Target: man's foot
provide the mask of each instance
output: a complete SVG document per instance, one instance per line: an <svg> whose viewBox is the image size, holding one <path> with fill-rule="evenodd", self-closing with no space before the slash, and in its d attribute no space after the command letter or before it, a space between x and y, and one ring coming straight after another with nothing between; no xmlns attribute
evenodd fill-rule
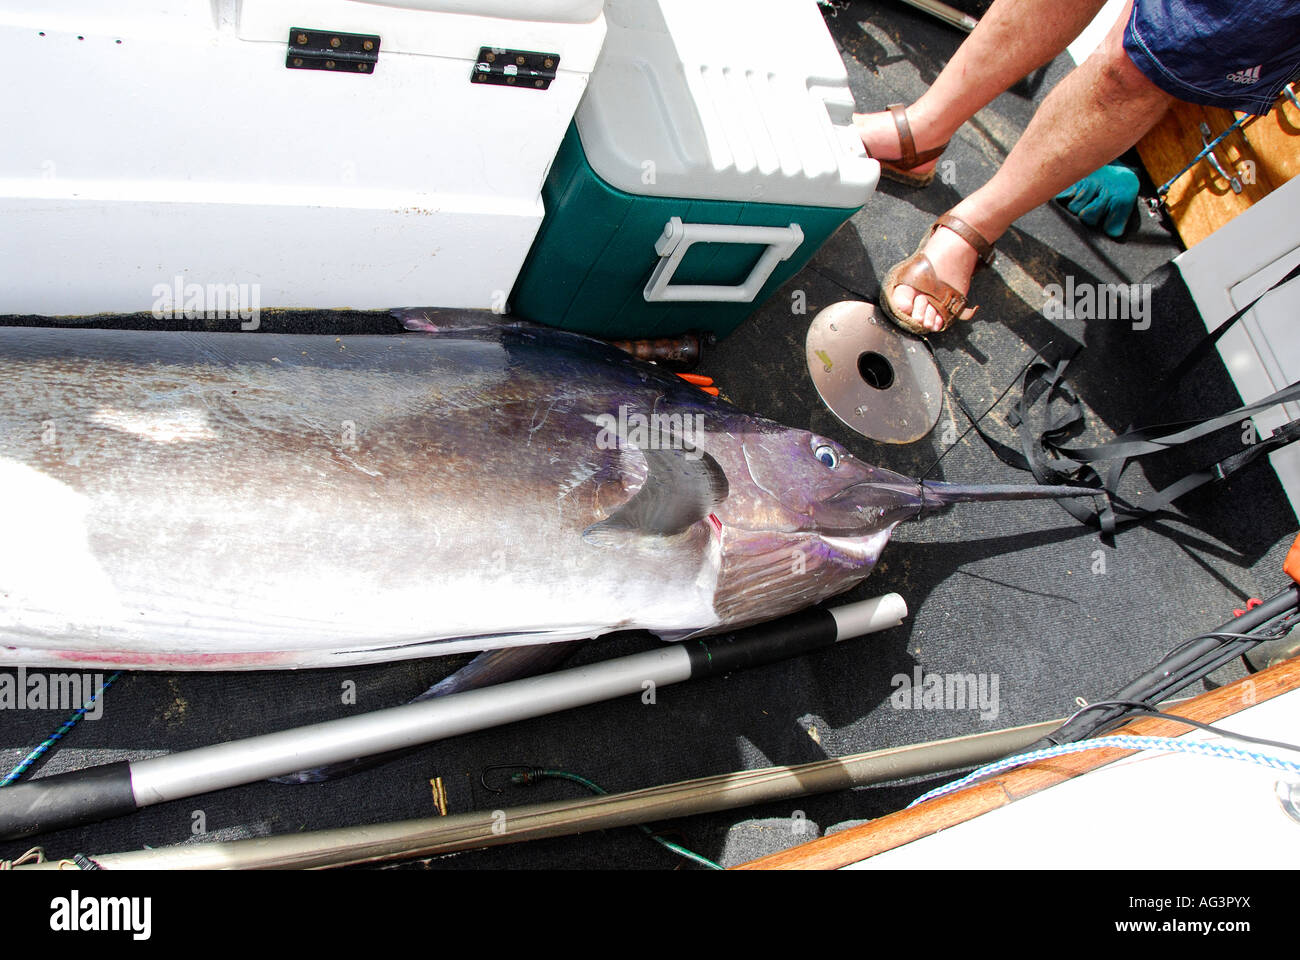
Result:
<svg viewBox="0 0 1300 960"><path fill-rule="evenodd" d="M968 293L972 276L979 261L978 254L968 242L946 227L940 226L928 239L922 249L930 261L938 278L964 295ZM944 329L949 321L936 309L930 298L905 284L899 283L890 294L890 305L898 316L910 317L928 332L938 332Z"/></svg>
<svg viewBox="0 0 1300 960"><path fill-rule="evenodd" d="M913 334L921 336L945 330L955 320L970 320L978 308L968 304L966 297L973 273L979 266L992 264L994 257L993 241L1003 232L987 225L980 229L971 225L970 219L986 222L975 215L968 200L936 219L915 253L892 267L883 280L880 307L890 319Z"/></svg>
<svg viewBox="0 0 1300 960"><path fill-rule="evenodd" d="M927 129L913 129L905 109L900 105L892 105L890 110L868 114L853 114L853 122L858 131L867 154L881 162L883 173L893 179L919 186L927 184L933 179L939 158L947 143L931 142Z"/></svg>

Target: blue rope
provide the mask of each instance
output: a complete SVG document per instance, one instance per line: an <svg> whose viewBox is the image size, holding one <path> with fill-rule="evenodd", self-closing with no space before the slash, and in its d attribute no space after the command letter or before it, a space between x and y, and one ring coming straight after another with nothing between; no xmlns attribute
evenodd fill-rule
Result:
<svg viewBox="0 0 1300 960"><path fill-rule="evenodd" d="M0 781L0 788L10 785L18 780L31 766L39 758L76 725L104 691L121 675L123 671L117 671L107 678L96 692L59 727L57 731L31 751L23 760Z"/></svg>
<svg viewBox="0 0 1300 960"><path fill-rule="evenodd" d="M1131 750L1150 750L1173 753L1180 752L1250 762L1282 771L1300 774L1300 763L1213 742L1167 737L1117 735L1062 744L995 761L958 780L930 791L913 801L910 807L955 791L980 778L1038 760L1095 749L1116 748Z"/></svg>
<svg viewBox="0 0 1300 960"><path fill-rule="evenodd" d="M1214 148L1232 132L1249 119L1254 119L1255 115L1249 114L1245 114L1235 119L1233 123L1209 143L1186 165L1156 191L1156 196L1162 201L1177 180L1184 174L1212 152Z"/></svg>

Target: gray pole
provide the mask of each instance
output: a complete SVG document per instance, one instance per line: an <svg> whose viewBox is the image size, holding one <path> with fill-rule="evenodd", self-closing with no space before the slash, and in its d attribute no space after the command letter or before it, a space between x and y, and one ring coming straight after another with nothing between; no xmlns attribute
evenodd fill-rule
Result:
<svg viewBox="0 0 1300 960"><path fill-rule="evenodd" d="M673 645L639 654L355 716L131 763L132 787L138 806L145 806L264 779L298 770L426 743L640 692L647 681L662 686L690 678L690 661L683 647Z"/></svg>

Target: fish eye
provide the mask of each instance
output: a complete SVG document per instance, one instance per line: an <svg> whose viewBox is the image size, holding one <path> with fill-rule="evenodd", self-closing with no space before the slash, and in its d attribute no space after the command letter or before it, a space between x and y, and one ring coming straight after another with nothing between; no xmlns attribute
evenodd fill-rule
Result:
<svg viewBox="0 0 1300 960"><path fill-rule="evenodd" d="M827 466L833 469L839 464L839 457L834 448L826 444L820 444L814 448L814 456Z"/></svg>

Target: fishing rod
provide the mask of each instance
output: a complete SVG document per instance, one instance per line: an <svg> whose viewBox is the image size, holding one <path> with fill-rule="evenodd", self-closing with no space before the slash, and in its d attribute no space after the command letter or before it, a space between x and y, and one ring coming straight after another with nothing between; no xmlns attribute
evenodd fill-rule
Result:
<svg viewBox="0 0 1300 960"><path fill-rule="evenodd" d="M1182 689L1262 642L1273 638L1273 634L1263 633L1253 638L1245 637L1249 632L1295 611L1300 600L1300 590L1293 584L1239 619L1182 645L1154 667L1103 701L1140 701L1152 705ZM1133 707L1117 704L1081 710L1063 726L1032 746L1032 750L1088 738L1103 729L1130 718ZM1252 622L1245 622L1249 613Z"/></svg>
<svg viewBox="0 0 1300 960"><path fill-rule="evenodd" d="M1085 707L1058 729L1031 746L1030 751L1086 738L1135 714L1134 707L1111 701L1140 701L1152 706L1260 644L1285 634L1300 620L1300 536L1296 537L1284 564L1284 571L1296 581L1261 603L1243 611L1233 620L1208 633L1193 638L1179 645L1152 668L1105 700L1095 708Z"/></svg>
<svg viewBox="0 0 1300 960"><path fill-rule="evenodd" d="M90 855L89 860L105 869L319 869L406 859L638 825L901 780L977 766L1024 747L1043 732L1059 725L1058 719L1028 725L787 766L738 771L623 792L425 818L226 841L178 844L166 847ZM13 869L58 869L61 860L44 860L29 864L14 862Z"/></svg>
<svg viewBox="0 0 1300 960"><path fill-rule="evenodd" d="M651 651L331 721L138 761L123 761L37 779L0 789L0 839L23 837L127 814L148 806L328 764L417 745L569 709L691 679L716 676L797 656L861 635L897 626L908 613L902 596L890 594L833 608L818 607L741 630L667 645Z"/></svg>

